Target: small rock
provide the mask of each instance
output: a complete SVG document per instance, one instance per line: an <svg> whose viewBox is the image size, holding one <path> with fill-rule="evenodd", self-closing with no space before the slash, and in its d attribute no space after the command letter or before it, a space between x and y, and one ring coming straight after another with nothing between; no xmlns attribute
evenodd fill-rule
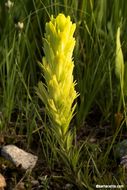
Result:
<svg viewBox="0 0 127 190"><path fill-rule="evenodd" d="M0 175L0 190L4 190L4 187L6 187L6 184L5 179L1 173Z"/></svg>
<svg viewBox="0 0 127 190"><path fill-rule="evenodd" d="M67 190L72 189L73 185L68 183L69 184L66 184L64 189Z"/></svg>
<svg viewBox="0 0 127 190"><path fill-rule="evenodd" d="M116 159L120 159L121 161L122 157L125 157L123 156L127 155L127 140L126 139L122 141L117 144L114 148L114 154Z"/></svg>
<svg viewBox="0 0 127 190"><path fill-rule="evenodd" d="M37 180L31 180L32 187L33 186L38 186L39 185L39 181Z"/></svg>
<svg viewBox="0 0 127 190"><path fill-rule="evenodd" d="M9 160L17 167L22 167L20 168L24 170L33 169L35 167L38 157L30 153L26 152L23 150L19 148L14 145L5 145L7 146L3 146L1 150L1 154L5 159Z"/></svg>
<svg viewBox="0 0 127 190"><path fill-rule="evenodd" d="M120 164L123 165L127 170L127 155L126 155L122 157L121 160Z"/></svg>

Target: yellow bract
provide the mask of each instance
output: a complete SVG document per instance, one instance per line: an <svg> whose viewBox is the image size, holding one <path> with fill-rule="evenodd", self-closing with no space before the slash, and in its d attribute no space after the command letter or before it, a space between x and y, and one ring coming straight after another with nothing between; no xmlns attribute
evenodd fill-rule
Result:
<svg viewBox="0 0 127 190"><path fill-rule="evenodd" d="M67 17L66 18L64 14L59 14L55 19L52 15L51 17L51 21L47 23L46 24L46 31L44 41L44 50L45 56L42 61L43 62L41 66L45 80L46 84L46 87L41 81L39 84L37 89L37 93L44 103L48 114L56 130L60 131L61 134L66 134L68 130L69 124L73 116L73 113L76 105L72 105L77 96L77 94L75 90L75 83L73 80L73 72L74 64L72 60L72 55L75 44L75 39L73 36L76 26L76 24L72 24L72 23L69 16Z"/></svg>

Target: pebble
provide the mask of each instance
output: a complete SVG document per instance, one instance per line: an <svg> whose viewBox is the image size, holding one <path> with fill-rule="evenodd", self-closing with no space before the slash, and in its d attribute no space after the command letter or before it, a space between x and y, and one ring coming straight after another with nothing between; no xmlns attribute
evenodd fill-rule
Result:
<svg viewBox="0 0 127 190"><path fill-rule="evenodd" d="M0 175L0 190L4 190L4 187L6 187L6 182L4 177L1 173Z"/></svg>
<svg viewBox="0 0 127 190"><path fill-rule="evenodd" d="M20 168L24 170L33 169L35 166L38 159L38 157L21 149L14 145L5 145L7 146L3 146L1 149L1 156L2 156L7 160L11 161L15 166Z"/></svg>

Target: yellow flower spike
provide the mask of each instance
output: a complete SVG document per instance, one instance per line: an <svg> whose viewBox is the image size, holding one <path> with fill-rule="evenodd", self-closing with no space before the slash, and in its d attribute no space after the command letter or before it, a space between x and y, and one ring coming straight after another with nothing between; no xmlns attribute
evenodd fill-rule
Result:
<svg viewBox="0 0 127 190"><path fill-rule="evenodd" d="M46 31L44 41L44 50L45 56L42 61L43 62L41 67L43 72L44 79L45 79L46 87L42 86L42 82L38 84L37 93L41 99L44 103L47 111L47 113L54 126L54 128L57 134L65 138L66 134L68 134L71 136L69 132L69 125L74 113L75 108L77 104L72 105L74 101L77 97L77 94L75 90L75 83L73 80L73 72L74 64L72 60L72 55L75 44L75 39L73 36L76 26L77 25L72 23L69 16L65 17L65 14L59 14L55 19L52 15L50 21L46 25ZM69 138L68 141L69 143Z"/></svg>

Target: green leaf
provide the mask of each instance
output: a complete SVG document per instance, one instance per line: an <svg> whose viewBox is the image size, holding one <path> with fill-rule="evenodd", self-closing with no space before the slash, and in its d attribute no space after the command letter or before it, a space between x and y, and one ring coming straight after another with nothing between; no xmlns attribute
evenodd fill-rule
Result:
<svg viewBox="0 0 127 190"><path fill-rule="evenodd" d="M121 47L120 36L120 26L117 30L116 41L116 53L115 68L115 73L118 79L120 80L121 88L123 88L124 82L124 62L123 55Z"/></svg>

